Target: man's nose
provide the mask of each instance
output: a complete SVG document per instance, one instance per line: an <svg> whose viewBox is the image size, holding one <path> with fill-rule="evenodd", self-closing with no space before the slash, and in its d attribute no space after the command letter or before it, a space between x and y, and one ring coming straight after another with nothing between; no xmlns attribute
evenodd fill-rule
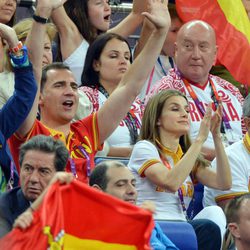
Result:
<svg viewBox="0 0 250 250"><path fill-rule="evenodd" d="M193 50L192 57L195 59L199 59L200 57L200 50L198 46L195 46Z"/></svg>
<svg viewBox="0 0 250 250"><path fill-rule="evenodd" d="M34 170L30 175L29 180L31 182L38 182L39 180L39 175L38 171Z"/></svg>

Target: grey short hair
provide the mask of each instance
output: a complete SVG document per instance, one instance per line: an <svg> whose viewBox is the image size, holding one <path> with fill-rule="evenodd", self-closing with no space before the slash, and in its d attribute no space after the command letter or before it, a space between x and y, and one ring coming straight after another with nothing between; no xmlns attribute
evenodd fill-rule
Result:
<svg viewBox="0 0 250 250"><path fill-rule="evenodd" d="M248 95L245 99L243 105L243 116L246 117L250 117L250 94L248 94Z"/></svg>
<svg viewBox="0 0 250 250"><path fill-rule="evenodd" d="M23 144L21 145L19 155L19 163L21 168L23 161L23 160L26 153L30 150L35 150L47 153L54 153L55 155L54 162L54 166L56 171L64 171L69 157L69 153L66 147L63 143L62 141L54 139L53 137L49 136L42 135L38 135L33 137L29 140Z"/></svg>

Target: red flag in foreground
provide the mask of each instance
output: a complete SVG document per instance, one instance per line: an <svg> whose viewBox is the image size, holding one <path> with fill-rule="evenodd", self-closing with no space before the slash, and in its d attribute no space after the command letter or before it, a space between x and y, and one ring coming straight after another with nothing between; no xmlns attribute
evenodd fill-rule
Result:
<svg viewBox="0 0 250 250"><path fill-rule="evenodd" d="M250 22L241 0L176 0L176 5L178 13L183 21L186 22L195 19L200 19L210 24L215 30L217 38L217 44L219 45L218 54L218 61L225 66L238 82L250 85Z"/></svg>
<svg viewBox="0 0 250 250"><path fill-rule="evenodd" d="M105 194L77 181L73 181L70 185L60 185L57 183L50 189L39 209L34 214L34 220L31 226L24 231L18 229L14 229L0 241L1 249L16 250L29 250L34 249L38 250L53 249L73 249L96 250L136 250L149 249L149 239L154 225L152 216L149 212Z"/></svg>

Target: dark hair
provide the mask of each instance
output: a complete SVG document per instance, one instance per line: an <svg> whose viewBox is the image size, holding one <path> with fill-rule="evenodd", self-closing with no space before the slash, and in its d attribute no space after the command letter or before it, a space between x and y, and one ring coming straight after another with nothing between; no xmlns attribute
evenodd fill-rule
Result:
<svg viewBox="0 0 250 250"><path fill-rule="evenodd" d="M15 12L8 23L5 24L8 25L8 26L13 27L15 23L16 20L15 15L16 12Z"/></svg>
<svg viewBox="0 0 250 250"><path fill-rule="evenodd" d="M100 32L99 30L96 34L96 32L93 26L90 22L89 20L88 5L88 1L90 0L69 0L64 3L64 7L67 14L72 21L73 21L81 35L90 43L92 43L96 37Z"/></svg>
<svg viewBox="0 0 250 250"><path fill-rule="evenodd" d="M181 21L181 19L178 14L176 9L176 5L172 3L169 3L168 6L168 8L171 19L172 20L176 18L180 19Z"/></svg>
<svg viewBox="0 0 250 250"><path fill-rule="evenodd" d="M88 1L90 0L69 0L64 3L64 7L66 12L68 16L72 21L75 25L80 33L86 41L90 44L94 41L97 36L97 35L101 33L101 31L95 29L91 23L89 19L88 6ZM55 39L57 43L58 44L56 58L57 61L62 61L61 47L60 44L61 43L59 35L59 33Z"/></svg>
<svg viewBox="0 0 250 250"><path fill-rule="evenodd" d="M49 64L44 67L43 67L41 79L41 87L40 92L42 92L44 88L45 84L47 80L47 72L50 70L67 70L71 71L69 67L66 65L60 62L54 62L56 63Z"/></svg>
<svg viewBox="0 0 250 250"><path fill-rule="evenodd" d="M20 166L22 166L23 160L25 155L28 151L33 150L39 151L47 153L51 153L55 154L54 162L54 166L57 172L58 171L64 171L68 160L69 154L67 149L63 143L62 141L54 139L53 137L49 136L42 135L38 135L33 137L29 140L23 144L21 145L19 155L19 162Z"/></svg>
<svg viewBox="0 0 250 250"><path fill-rule="evenodd" d="M124 164L118 161L112 161L106 160L108 161L103 161L96 165L91 174L90 177L89 181L89 185L92 186L95 184L97 185L104 191L106 190L108 182L107 174L106 174L108 169L112 167L126 167Z"/></svg>
<svg viewBox="0 0 250 250"><path fill-rule="evenodd" d="M132 58L130 46L125 38L117 34L111 33L106 33L97 37L97 39L89 46L86 57L85 62L85 63L81 78L81 86L86 86L94 88L95 87L100 86L99 79L99 73L94 69L93 64L95 60L99 60L101 56L103 50L108 42L113 39L116 39L126 43L127 44L130 51L130 62L132 62Z"/></svg>

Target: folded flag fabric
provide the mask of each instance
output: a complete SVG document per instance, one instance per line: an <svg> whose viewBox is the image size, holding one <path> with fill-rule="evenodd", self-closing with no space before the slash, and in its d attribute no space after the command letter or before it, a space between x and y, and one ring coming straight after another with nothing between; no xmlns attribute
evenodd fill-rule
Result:
<svg viewBox="0 0 250 250"><path fill-rule="evenodd" d="M176 6L178 13L183 21L185 22L196 19L202 20L210 24L215 29L218 47L218 61L226 67L236 80L244 84L250 85L250 22L245 9L241 0L176 0Z"/></svg>
<svg viewBox="0 0 250 250"><path fill-rule="evenodd" d="M14 229L8 234L0 240L1 249L16 250L36 249L37 250L51 249L55 250L60 249L112 250L139 250L150 249L149 242L154 223L151 213L131 204L124 202L77 181L73 181L71 184L67 185L54 184L48 192L39 208L34 214L34 219L31 226L23 231L19 229Z"/></svg>

